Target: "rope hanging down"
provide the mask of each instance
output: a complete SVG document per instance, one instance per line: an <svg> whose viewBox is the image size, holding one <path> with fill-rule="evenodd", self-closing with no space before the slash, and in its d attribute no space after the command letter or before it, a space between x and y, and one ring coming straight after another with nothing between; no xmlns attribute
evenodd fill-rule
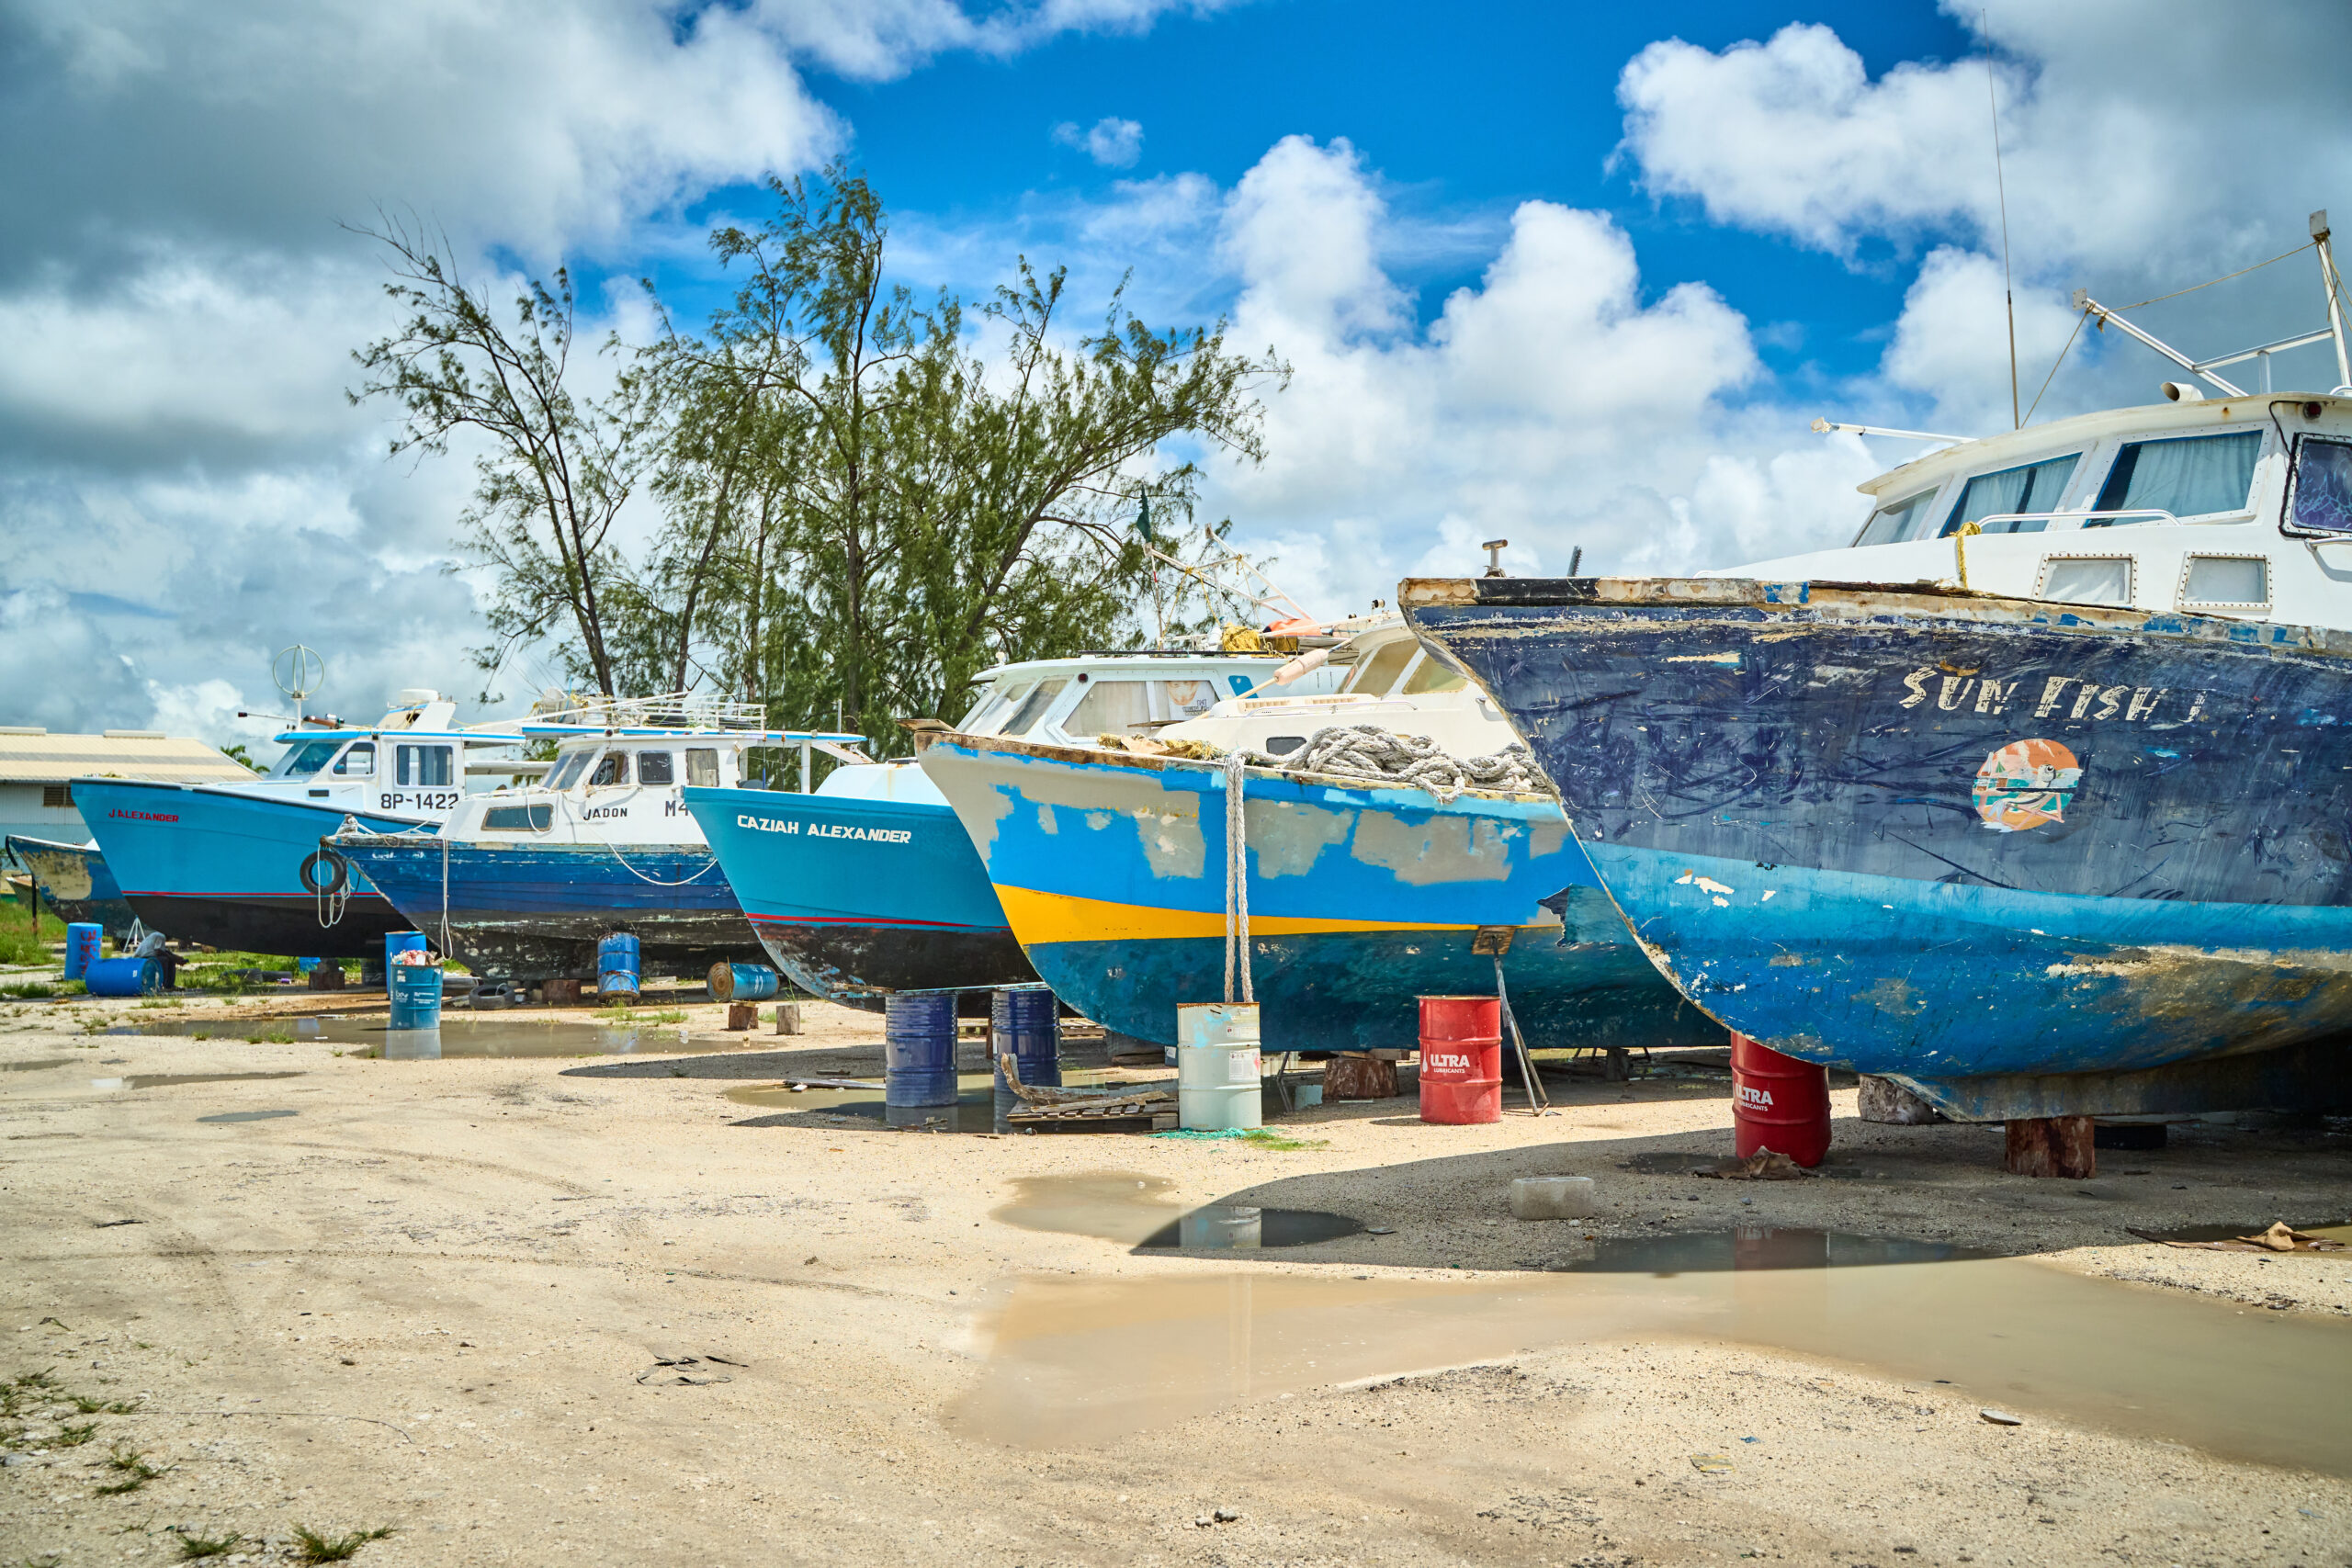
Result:
<svg viewBox="0 0 2352 1568"><path fill-rule="evenodd" d="M1254 1003L1249 928L1247 875L1245 754L1236 751L1226 758L1227 843L1225 930L1225 1001ZM1239 982L1238 998L1236 992L1237 958Z"/></svg>
<svg viewBox="0 0 2352 1568"><path fill-rule="evenodd" d="M1315 731L1301 749L1281 756L1252 750L1237 753L1235 758L1251 766L1427 790L1445 804L1469 789L1535 795L1552 795L1552 788L1522 744L1515 742L1488 756L1457 760L1428 737L1405 735L1368 724L1327 727Z"/></svg>

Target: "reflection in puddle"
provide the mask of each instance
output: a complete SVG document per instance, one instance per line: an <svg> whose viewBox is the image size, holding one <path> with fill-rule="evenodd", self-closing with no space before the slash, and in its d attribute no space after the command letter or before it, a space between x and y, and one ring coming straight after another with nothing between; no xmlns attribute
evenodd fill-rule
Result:
<svg viewBox="0 0 2352 1568"><path fill-rule="evenodd" d="M1304 1246L1361 1233L1362 1222L1335 1213L1217 1203L1187 1209L1166 1200L1173 1182L1116 1171L1082 1175L1025 1178L1015 1182L1018 1197L994 1212L995 1219L1025 1229L1092 1236L1138 1247L1161 1248L1250 1249Z"/></svg>
<svg viewBox="0 0 2352 1568"><path fill-rule="evenodd" d="M2254 1461L2352 1475L2352 1325L2239 1309L2165 1290L2082 1277L2025 1259L1994 1258L1861 1267L1741 1267L1736 1237L1728 1269L1524 1274L1475 1282L1280 1273L1020 1280L1002 1301L986 1373L954 1413L958 1427L1000 1440L1045 1446L1100 1443L1253 1398L1514 1357L1534 1348L1668 1335L1732 1341L1860 1365L1905 1381L1951 1382L1932 1394L1938 1419L1971 1421L1986 1403L2153 1437Z"/></svg>
<svg viewBox="0 0 2352 1568"><path fill-rule="evenodd" d="M208 1074L135 1075L120 1077L93 1078L90 1083L93 1089L143 1089L200 1084L280 1079L304 1076L299 1071Z"/></svg>
<svg viewBox="0 0 2352 1568"><path fill-rule="evenodd" d="M932 1127L938 1131L963 1134L987 1133L998 1130L990 1074L958 1074L957 1101L954 1106L913 1107L887 1106L881 1088L851 1089L811 1087L796 1091L786 1084L740 1088L725 1090L725 1098L739 1104L781 1111L867 1118L891 1127Z"/></svg>
<svg viewBox="0 0 2352 1568"><path fill-rule="evenodd" d="M236 1040L272 1029L291 1033L297 1040L361 1047L366 1054L394 1059L571 1057L612 1055L696 1052L770 1046L773 1043L752 1033L689 1039L689 1032L674 1024L618 1024L566 1021L516 1021L445 1013L438 1030L393 1032L383 1016L352 1017L331 1015L300 1019L164 1022L111 1030L110 1033Z"/></svg>
<svg viewBox="0 0 2352 1568"><path fill-rule="evenodd" d="M272 1109L229 1112L205 1116L196 1119L200 1123L235 1123L294 1116L300 1112L290 1109Z"/></svg>

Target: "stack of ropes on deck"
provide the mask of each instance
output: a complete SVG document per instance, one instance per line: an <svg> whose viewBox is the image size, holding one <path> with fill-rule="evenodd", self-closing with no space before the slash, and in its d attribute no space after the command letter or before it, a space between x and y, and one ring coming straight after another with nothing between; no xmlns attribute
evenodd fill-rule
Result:
<svg viewBox="0 0 2352 1568"><path fill-rule="evenodd" d="M1250 767L1428 790L1444 804L1468 789L1548 795L1553 789L1522 744L1514 742L1491 756L1454 759L1430 738L1399 734L1374 725L1329 726L1313 732L1302 748L1281 756L1253 750L1240 753L1242 762Z"/></svg>

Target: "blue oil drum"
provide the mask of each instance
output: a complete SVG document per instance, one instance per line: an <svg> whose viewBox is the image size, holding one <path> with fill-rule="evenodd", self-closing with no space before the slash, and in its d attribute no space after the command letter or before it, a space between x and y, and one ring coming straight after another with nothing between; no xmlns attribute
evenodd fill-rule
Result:
<svg viewBox="0 0 2352 1568"><path fill-rule="evenodd" d="M439 1028L442 1001L443 974L439 964L395 964L387 969L390 1001L389 1028L393 1031L434 1030Z"/></svg>
<svg viewBox="0 0 2352 1568"><path fill-rule="evenodd" d="M111 959L99 958L88 963L81 976L88 995L105 997L129 997L154 993L162 988L162 968L148 957L119 957Z"/></svg>
<svg viewBox="0 0 2352 1568"><path fill-rule="evenodd" d="M886 1106L953 1106L958 1098L956 1067L956 992L947 990L893 993L886 999Z"/></svg>
<svg viewBox="0 0 2352 1568"><path fill-rule="evenodd" d="M388 974L395 967L397 954L403 952L427 950L429 943L422 931L408 931L389 932L384 936L385 964Z"/></svg>
<svg viewBox="0 0 2352 1568"><path fill-rule="evenodd" d="M63 978L68 981L85 977L89 967L102 957L103 925L92 922L75 922L67 925L64 953Z"/></svg>
<svg viewBox="0 0 2352 1568"><path fill-rule="evenodd" d="M641 962L641 945L639 938L632 933L616 931L607 934L599 941L597 952L597 988L600 998L610 999L618 997L635 997L640 989Z"/></svg>
<svg viewBox="0 0 2352 1568"><path fill-rule="evenodd" d="M717 963L712 965L708 978L708 988L713 1000L724 1002L754 1002L772 998L778 994L780 980L776 971L764 965L733 963Z"/></svg>
<svg viewBox="0 0 2352 1568"><path fill-rule="evenodd" d="M1010 1055L1022 1085L1059 1087L1061 1081L1059 1061L1059 1010L1057 999L1048 987L1037 984L995 989L991 998L990 1051L995 1115L999 1131L1007 1130L1006 1119L1021 1103L1006 1079L1002 1059Z"/></svg>

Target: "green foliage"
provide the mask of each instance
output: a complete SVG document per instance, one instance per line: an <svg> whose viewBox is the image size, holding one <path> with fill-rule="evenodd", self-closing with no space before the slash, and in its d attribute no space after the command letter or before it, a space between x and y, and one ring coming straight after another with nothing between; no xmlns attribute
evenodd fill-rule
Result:
<svg viewBox="0 0 2352 1568"><path fill-rule="evenodd" d="M175 1530L182 1561L194 1561L226 1554L245 1539L242 1534L233 1533L217 1538L204 1537Z"/></svg>
<svg viewBox="0 0 2352 1568"><path fill-rule="evenodd" d="M122 1495L139 1490L149 1481L157 1478L164 1472L147 1465L143 1452L118 1446L105 1463L123 1479L96 1488L98 1495Z"/></svg>
<svg viewBox="0 0 2352 1568"><path fill-rule="evenodd" d="M365 1544L390 1537L394 1531L389 1527L356 1531L338 1537L324 1536L299 1523L293 1529L298 1561L306 1565L347 1561Z"/></svg>
<svg viewBox="0 0 2352 1568"><path fill-rule="evenodd" d="M234 743L221 749L222 754L257 773L266 773L268 770L262 764L254 761L250 756L243 743Z"/></svg>
<svg viewBox="0 0 2352 1568"><path fill-rule="evenodd" d="M1255 1148L1276 1152L1293 1152L1330 1146L1328 1140L1297 1138L1269 1128L1260 1127L1244 1132L1239 1140Z"/></svg>

